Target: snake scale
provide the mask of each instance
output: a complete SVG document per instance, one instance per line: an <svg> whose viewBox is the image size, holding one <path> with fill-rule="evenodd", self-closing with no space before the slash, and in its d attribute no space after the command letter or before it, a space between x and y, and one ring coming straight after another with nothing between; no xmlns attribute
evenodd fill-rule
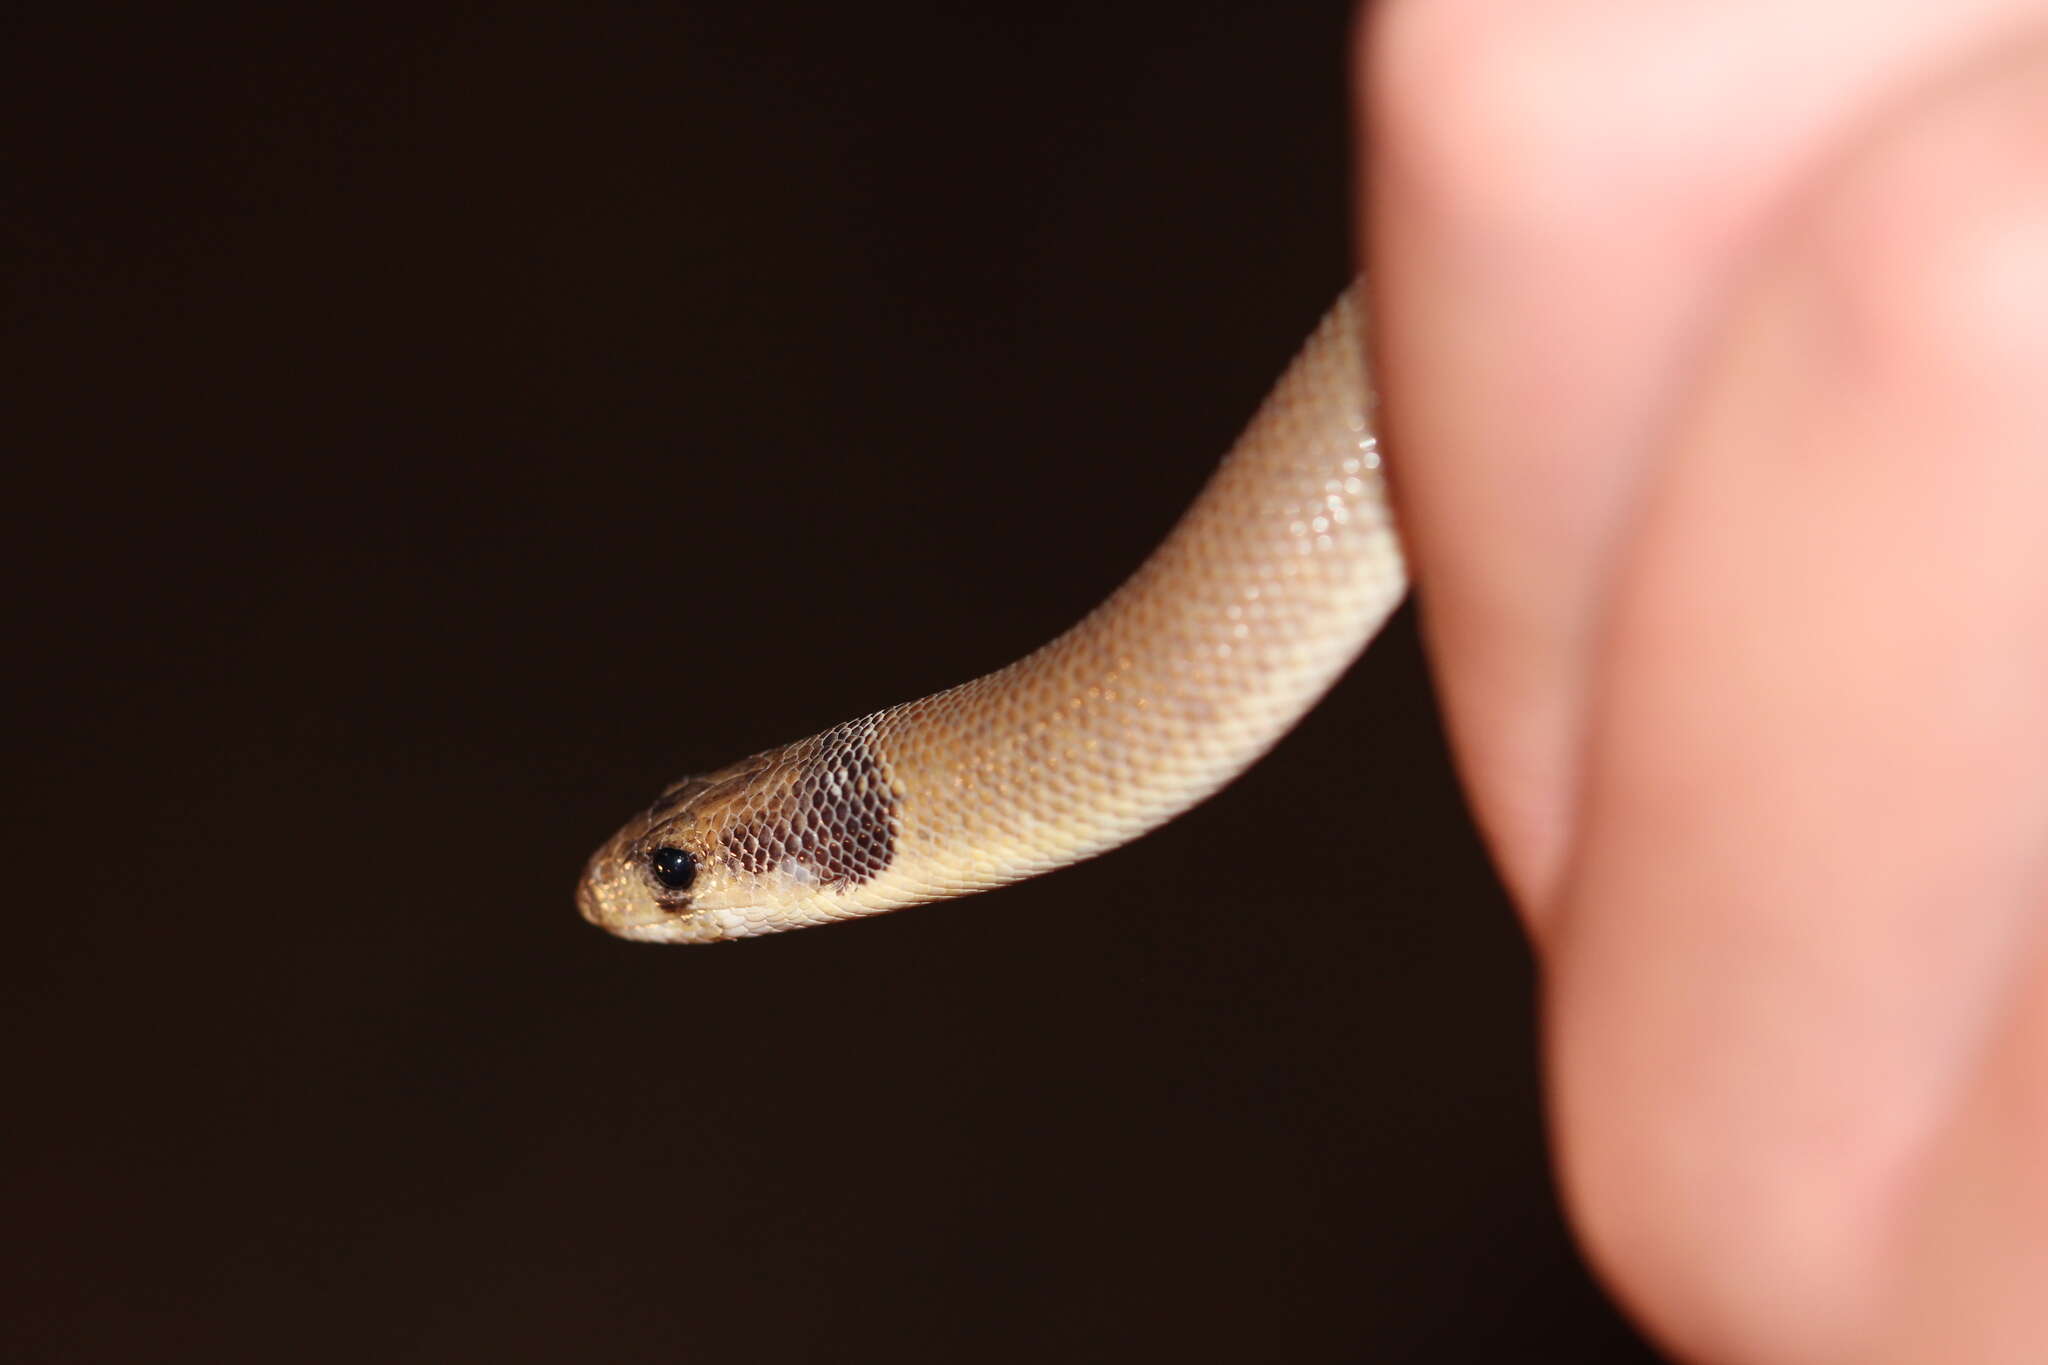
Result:
<svg viewBox="0 0 2048 1365"><path fill-rule="evenodd" d="M1165 540L1123 585L1078 624L1018 662L969 682L673 784L591 856L577 895L584 918L627 939L678 944L734 939L820 924L975 892L1048 871L1124 844L1205 799L1261 756L1318 700L1379 630L1407 589L1375 432L1361 284L1339 298L1267 397L1242 437Z"/></svg>

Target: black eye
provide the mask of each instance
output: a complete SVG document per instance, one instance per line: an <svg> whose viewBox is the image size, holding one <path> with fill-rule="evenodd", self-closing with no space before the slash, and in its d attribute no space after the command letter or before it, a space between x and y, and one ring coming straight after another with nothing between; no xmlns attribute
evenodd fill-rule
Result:
<svg viewBox="0 0 2048 1365"><path fill-rule="evenodd" d="M677 891L687 889L694 881L698 868L697 858L687 850L673 846L660 846L649 855L648 863L653 874L663 887Z"/></svg>

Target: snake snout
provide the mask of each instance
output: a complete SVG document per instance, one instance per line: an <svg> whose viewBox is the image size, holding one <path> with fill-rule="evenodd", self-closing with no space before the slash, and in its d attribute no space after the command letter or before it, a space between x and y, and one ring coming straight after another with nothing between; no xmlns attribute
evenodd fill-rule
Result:
<svg viewBox="0 0 2048 1365"><path fill-rule="evenodd" d="M576 902L580 914L586 921L599 926L603 925L600 896L595 881L598 872L597 859L593 858L586 868L576 890Z"/></svg>
<svg viewBox="0 0 2048 1365"><path fill-rule="evenodd" d="M598 850L587 862L576 893L578 909L583 918L594 925L614 931L641 918L653 918L652 897L638 897L649 902L645 907L636 907L631 903L636 899L628 889L633 872L628 860L616 839ZM636 908L651 912L646 915L635 915Z"/></svg>

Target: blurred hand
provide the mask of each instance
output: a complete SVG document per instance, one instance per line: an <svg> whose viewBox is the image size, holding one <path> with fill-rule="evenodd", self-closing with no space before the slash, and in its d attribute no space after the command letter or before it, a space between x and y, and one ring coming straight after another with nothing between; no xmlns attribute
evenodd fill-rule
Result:
<svg viewBox="0 0 2048 1365"><path fill-rule="evenodd" d="M1568 1207L1597 1268L1646 1327L1682 1358L1717 1363L2048 1360L2048 5L2038 0L1667 0L1387 0L1361 28L1365 238L1393 463L1435 667L1471 799L1543 962L1554 1135Z"/></svg>

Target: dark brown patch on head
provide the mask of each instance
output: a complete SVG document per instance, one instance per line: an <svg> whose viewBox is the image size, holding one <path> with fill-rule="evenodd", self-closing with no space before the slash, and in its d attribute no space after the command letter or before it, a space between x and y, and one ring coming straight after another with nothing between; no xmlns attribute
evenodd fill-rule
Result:
<svg viewBox="0 0 2048 1365"><path fill-rule="evenodd" d="M873 721L861 719L835 727L796 747L789 776L748 816L725 830L722 839L729 858L740 868L761 875L792 861L814 873L819 881L842 889L863 884L877 877L893 861L897 822L895 799L873 745Z"/></svg>

